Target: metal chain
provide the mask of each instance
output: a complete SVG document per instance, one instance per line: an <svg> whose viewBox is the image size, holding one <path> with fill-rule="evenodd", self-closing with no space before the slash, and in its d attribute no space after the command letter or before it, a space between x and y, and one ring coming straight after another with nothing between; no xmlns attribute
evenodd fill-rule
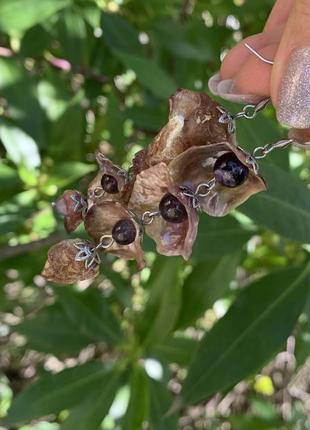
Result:
<svg viewBox="0 0 310 430"><path fill-rule="evenodd" d="M142 226L150 225L154 220L155 218L160 216L160 212L158 211L147 211L142 214L141 221Z"/></svg>
<svg viewBox="0 0 310 430"><path fill-rule="evenodd" d="M254 171L255 174L258 174L259 170L259 165L257 160L263 159L269 154L276 149L281 149L285 148L296 141L292 140L294 139L284 139L272 144L267 144L263 146L256 147L253 151L252 153L249 153L239 146L238 149L242 151L246 156L246 163L251 166L251 167Z"/></svg>
<svg viewBox="0 0 310 430"><path fill-rule="evenodd" d="M250 120L256 118L257 114L264 110L270 102L271 98L267 98L262 100L256 104L248 104L243 107L242 111L241 111L234 115L232 115L234 119L243 118Z"/></svg>
<svg viewBox="0 0 310 430"><path fill-rule="evenodd" d="M114 244L114 240L112 236L113 235L103 235L102 237L101 235L98 245L94 248L97 250L101 249L105 249L109 248Z"/></svg>
<svg viewBox="0 0 310 430"><path fill-rule="evenodd" d="M255 118L259 112L263 111L267 106L270 102L271 98L267 98L262 100L256 104L249 104L245 105L241 111L235 114L232 114L222 107L218 106L217 108L222 115L218 118L219 123L226 124L228 128L228 132L231 134L235 132L236 128L235 120L241 118L251 120Z"/></svg>
<svg viewBox="0 0 310 430"><path fill-rule="evenodd" d="M194 192L190 190L186 187L180 187L181 191L183 195L190 198L191 200L192 205L193 209L197 209L197 211L200 207L200 199L206 197L211 191L215 186L215 178L212 178L212 179L205 183L200 183L196 188Z"/></svg>

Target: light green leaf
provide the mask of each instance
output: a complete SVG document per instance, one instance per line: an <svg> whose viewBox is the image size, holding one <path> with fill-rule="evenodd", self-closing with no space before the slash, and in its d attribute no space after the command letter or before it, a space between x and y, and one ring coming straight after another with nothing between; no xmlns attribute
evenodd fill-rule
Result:
<svg viewBox="0 0 310 430"><path fill-rule="evenodd" d="M27 387L13 402L5 419L5 425L11 426L25 422L54 413L54 415L65 409L71 408L87 399L90 392L95 388L100 387L103 391L106 384L108 371L100 362L91 362L76 367L64 370L56 375L50 374L42 376L35 382Z"/></svg>
<svg viewBox="0 0 310 430"><path fill-rule="evenodd" d="M127 67L131 69L136 73L137 79L142 86L149 90L155 95L160 98L165 100L171 96L177 89L176 85L170 77L155 61L134 55L118 51L116 54L123 61Z"/></svg>
<svg viewBox="0 0 310 430"><path fill-rule="evenodd" d="M195 357L192 362L180 396L180 400L182 404L194 403L206 399L215 393L228 388L257 371L281 348L293 329L297 319L302 310L309 291L310 273L310 264L305 268L286 269L282 271L268 275L241 292L236 301L225 315L203 339Z"/></svg>
<svg viewBox="0 0 310 430"><path fill-rule="evenodd" d="M71 0L1 0L0 5L0 28L3 32L14 33L23 31L39 23L44 21L57 12L71 3Z"/></svg>
<svg viewBox="0 0 310 430"><path fill-rule="evenodd" d="M0 138L7 152L8 157L17 165L22 165L29 169L33 169L39 167L41 163L40 155L35 141L28 135L22 130L11 123L7 121L0 121Z"/></svg>

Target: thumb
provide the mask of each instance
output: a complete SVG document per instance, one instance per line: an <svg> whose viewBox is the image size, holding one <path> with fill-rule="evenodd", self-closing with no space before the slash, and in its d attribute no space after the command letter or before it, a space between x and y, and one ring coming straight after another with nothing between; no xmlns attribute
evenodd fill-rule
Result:
<svg viewBox="0 0 310 430"><path fill-rule="evenodd" d="M271 94L273 102L277 110L277 117L279 121L291 127L300 128L310 128L310 0L296 0L288 20L275 58L275 62L272 70L271 85Z"/></svg>

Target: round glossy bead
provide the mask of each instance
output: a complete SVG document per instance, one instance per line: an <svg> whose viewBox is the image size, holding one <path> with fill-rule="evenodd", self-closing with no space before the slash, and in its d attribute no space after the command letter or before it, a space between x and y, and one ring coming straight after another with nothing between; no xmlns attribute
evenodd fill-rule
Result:
<svg viewBox="0 0 310 430"><path fill-rule="evenodd" d="M188 218L187 212L185 207L173 194L168 193L163 196L160 202L159 206L159 210L162 217L165 220L172 223L180 223L184 221Z"/></svg>
<svg viewBox="0 0 310 430"><path fill-rule="evenodd" d="M119 192L118 187L118 183L114 176L107 174L103 174L102 178L101 179L101 185L104 191L110 194L115 194Z"/></svg>
<svg viewBox="0 0 310 430"><path fill-rule="evenodd" d="M248 167L243 164L237 157L233 152L228 152L219 157L216 161L214 165L214 176L217 182L224 186L232 188L236 187L240 185L247 179L249 172Z"/></svg>
<svg viewBox="0 0 310 430"><path fill-rule="evenodd" d="M136 229L134 223L129 219L122 219L115 224L112 230L112 236L116 243L120 245L128 245L134 242L136 237Z"/></svg>

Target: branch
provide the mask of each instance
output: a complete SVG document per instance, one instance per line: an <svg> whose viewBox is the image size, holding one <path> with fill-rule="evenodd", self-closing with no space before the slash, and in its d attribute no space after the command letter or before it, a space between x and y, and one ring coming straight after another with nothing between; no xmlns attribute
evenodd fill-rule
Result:
<svg viewBox="0 0 310 430"><path fill-rule="evenodd" d="M24 254L30 252L39 250L43 248L51 246L61 240L66 236L62 233L57 232L50 235L49 237L35 241L27 243L28 244L22 244L14 246L5 246L0 249L0 261L8 258L13 257Z"/></svg>

